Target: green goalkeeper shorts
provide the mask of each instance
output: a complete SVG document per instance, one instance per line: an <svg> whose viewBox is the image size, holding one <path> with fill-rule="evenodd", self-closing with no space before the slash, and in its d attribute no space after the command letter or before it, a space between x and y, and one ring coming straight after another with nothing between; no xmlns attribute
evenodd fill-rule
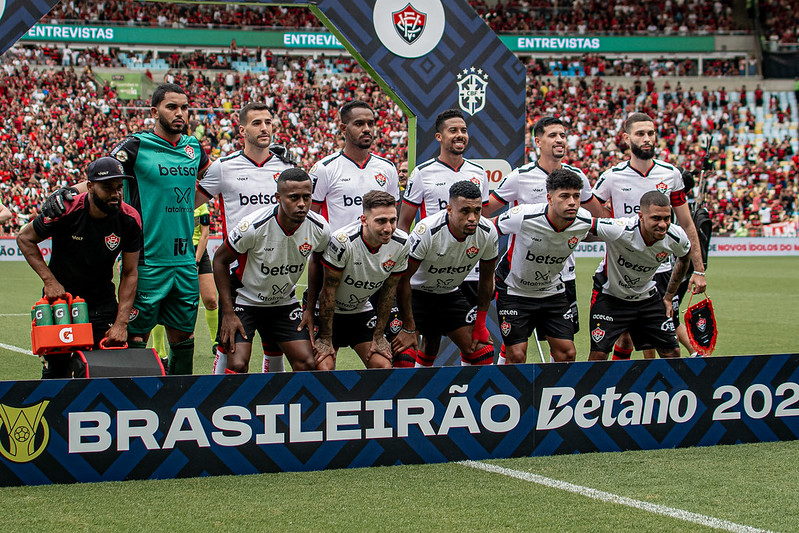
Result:
<svg viewBox="0 0 799 533"><path fill-rule="evenodd" d="M139 265L137 289L128 327L129 334L139 335L148 333L159 323L180 331L193 332L195 328L199 298L199 287L196 267L193 263L189 265L158 267Z"/></svg>

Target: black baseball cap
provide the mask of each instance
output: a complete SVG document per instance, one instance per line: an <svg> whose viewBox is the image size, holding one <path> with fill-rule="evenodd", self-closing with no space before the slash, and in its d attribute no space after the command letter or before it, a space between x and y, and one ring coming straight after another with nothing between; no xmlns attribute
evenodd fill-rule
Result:
<svg viewBox="0 0 799 533"><path fill-rule="evenodd" d="M105 156L97 159L89 164L86 171L88 180L93 182L106 180L116 178L132 179L132 176L127 175L119 161L114 158L109 156Z"/></svg>

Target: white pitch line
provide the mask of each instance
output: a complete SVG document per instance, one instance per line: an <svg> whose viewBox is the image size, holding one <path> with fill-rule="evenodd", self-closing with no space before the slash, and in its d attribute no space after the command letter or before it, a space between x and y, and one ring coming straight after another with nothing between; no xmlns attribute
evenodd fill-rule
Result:
<svg viewBox="0 0 799 533"><path fill-rule="evenodd" d="M0 314L0 317L14 317L29 316L29 313L12 313L8 314Z"/></svg>
<svg viewBox="0 0 799 533"><path fill-rule="evenodd" d="M505 468L491 464L468 460L457 463L465 466L518 479L569 492L605 502L614 503L657 514L678 519L697 524L737 533L759 533L768 531L701 514L633 499L579 485L553 479L527 472Z"/></svg>
<svg viewBox="0 0 799 533"><path fill-rule="evenodd" d="M16 346L10 345L4 343L0 343L0 348L19 353L27 355L35 355L30 351L32 350L27 350Z"/></svg>

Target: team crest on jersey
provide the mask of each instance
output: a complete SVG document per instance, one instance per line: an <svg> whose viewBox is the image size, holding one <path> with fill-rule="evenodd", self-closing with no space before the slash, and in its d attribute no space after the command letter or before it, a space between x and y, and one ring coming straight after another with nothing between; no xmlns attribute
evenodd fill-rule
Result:
<svg viewBox="0 0 799 533"><path fill-rule="evenodd" d="M243 220L239 223L238 227L239 231L244 232L248 230L250 225L249 221L245 220Z"/></svg>
<svg viewBox="0 0 799 533"><path fill-rule="evenodd" d="M120 242L120 238L113 233L104 238L105 244L109 250L114 251L118 246Z"/></svg>
<svg viewBox="0 0 799 533"><path fill-rule="evenodd" d="M660 192L664 194L667 192L668 186L662 181L656 185L656 189Z"/></svg>
<svg viewBox="0 0 799 533"><path fill-rule="evenodd" d="M603 339L605 335L605 331L599 327L598 327L591 331L591 334L592 338L595 342L599 342Z"/></svg>
<svg viewBox="0 0 799 533"><path fill-rule="evenodd" d="M299 252L304 256L302 257L307 257L310 253L312 250L312 245L309 244L311 243L306 242L299 246Z"/></svg>
<svg viewBox="0 0 799 533"><path fill-rule="evenodd" d="M405 7L398 11L392 13L392 19L394 24L394 28L402 39L409 44L414 43L422 34L426 26L427 18L427 14L417 10L409 2Z"/></svg>
<svg viewBox="0 0 799 533"><path fill-rule="evenodd" d="M123 163L127 162L128 160L128 153L124 150L121 149L115 153L114 156L117 160Z"/></svg>
<svg viewBox="0 0 799 533"><path fill-rule="evenodd" d="M656 260L661 263L666 261L668 257L668 253L664 251L660 252L656 255Z"/></svg>
<svg viewBox="0 0 799 533"><path fill-rule="evenodd" d="M381 173L376 174L374 177L376 181L381 187L386 185L387 181L387 179L385 175Z"/></svg>
<svg viewBox="0 0 799 533"><path fill-rule="evenodd" d="M466 255L471 259L475 257L479 252L479 248L473 245L474 246L472 246L466 250Z"/></svg>
<svg viewBox="0 0 799 533"><path fill-rule="evenodd" d="M503 318L503 319L502 323L500 327L502 335L505 337L507 337L511 330L511 324L509 323Z"/></svg>
<svg viewBox="0 0 799 533"><path fill-rule="evenodd" d="M567 241L567 243L570 249L574 249L577 245L579 241L578 237L574 236Z"/></svg>
<svg viewBox="0 0 799 533"><path fill-rule="evenodd" d="M129 316L129 321L131 322L135 320L138 316L139 315L139 311L136 307L132 307Z"/></svg>
<svg viewBox="0 0 799 533"><path fill-rule="evenodd" d="M479 186L481 185L480 179L476 177L472 177L471 179L470 177L470 181L476 185Z"/></svg>
<svg viewBox="0 0 799 533"><path fill-rule="evenodd" d="M402 327L402 322L399 318L394 318L389 325L389 329L392 334L398 334L400 331Z"/></svg>
<svg viewBox="0 0 799 533"><path fill-rule="evenodd" d="M457 75L457 88L458 86L459 107L466 113L473 115L480 111L484 108L486 101L486 94L488 82L488 74L481 69L475 69L475 66L469 69L465 69Z"/></svg>
<svg viewBox="0 0 799 533"><path fill-rule="evenodd" d="M422 234L426 231L426 225L422 223L420 223L416 225L415 228L416 233L421 235Z"/></svg>
<svg viewBox="0 0 799 533"><path fill-rule="evenodd" d="M184 149L185 152L190 159L194 159L195 155L195 152L192 146L188 145L187 144L185 148Z"/></svg>
<svg viewBox="0 0 799 533"><path fill-rule="evenodd" d="M277 182L280 176L280 174L281 173L277 172L273 175L273 179Z"/></svg>
<svg viewBox="0 0 799 533"><path fill-rule="evenodd" d="M396 263L392 260L390 259L382 263L382 267L386 272L390 272L395 265Z"/></svg>
<svg viewBox="0 0 799 533"><path fill-rule="evenodd" d="M707 326L707 322L705 318L700 318L697 322L697 328L698 328L700 332L704 332Z"/></svg>
<svg viewBox="0 0 799 533"><path fill-rule="evenodd" d="M339 233L336 237L339 242L343 243L347 241L348 239L348 237L346 233Z"/></svg>

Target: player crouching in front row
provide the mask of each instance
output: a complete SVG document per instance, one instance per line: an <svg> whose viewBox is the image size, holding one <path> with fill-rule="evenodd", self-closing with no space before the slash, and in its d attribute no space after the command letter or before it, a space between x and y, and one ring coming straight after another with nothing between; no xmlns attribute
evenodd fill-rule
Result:
<svg viewBox="0 0 799 533"><path fill-rule="evenodd" d="M656 349L661 357L679 357L680 353L672 317L672 300L689 266L690 242L684 229L670 223L672 212L669 197L658 191L650 191L641 196L639 216L619 219L596 219L592 231L606 243L606 255L595 274L590 317L591 350L589 360L606 360L617 338L628 330L637 349ZM679 258L672 272L665 295L661 298L654 279L657 269L670 258L672 253Z"/></svg>
<svg viewBox="0 0 799 533"><path fill-rule="evenodd" d="M322 258L324 267L322 288L319 295L319 332L315 343L317 368L321 370L335 369L336 351L341 346L351 346L368 368L389 368L393 365L391 347L384 335L396 293L397 282L407 268L409 248L408 235L397 228L396 198L385 191L371 191L363 195L363 212L360 219L333 232ZM315 304L313 291L309 287L307 308L311 308ZM377 309L373 310L369 298L378 291Z"/></svg>
<svg viewBox="0 0 799 533"><path fill-rule="evenodd" d="M277 207L267 206L245 216L229 234L214 256L214 275L223 315L219 336L227 351L226 373L240 373L248 371L253 335L257 329L263 341L275 344L285 353L294 371L316 369L311 337L313 328L311 310L303 311L295 295L297 283L312 252L321 252L328 243L330 233L327 222L319 215L309 211L312 194L312 182L307 173L298 167L282 171L277 182ZM242 286L237 289L235 303L231 295L229 267L241 254L246 254L244 266L237 271Z"/></svg>
<svg viewBox="0 0 799 533"><path fill-rule="evenodd" d="M416 353L416 367L432 366L437 354L427 349L431 346L438 347L441 335L446 335L460 348L462 365L487 365L493 362L494 351L486 324L486 316L494 291L494 268L498 255L498 238L496 230L489 220L481 217L482 200L480 187L469 181L458 181L450 187L447 208L421 220L415 227L410 236L410 255L408 269L401 279L397 290L398 302L403 328L392 343L395 353L418 349L417 330L423 339L422 349ZM479 273L476 313L461 291L460 285L479 262Z"/></svg>

